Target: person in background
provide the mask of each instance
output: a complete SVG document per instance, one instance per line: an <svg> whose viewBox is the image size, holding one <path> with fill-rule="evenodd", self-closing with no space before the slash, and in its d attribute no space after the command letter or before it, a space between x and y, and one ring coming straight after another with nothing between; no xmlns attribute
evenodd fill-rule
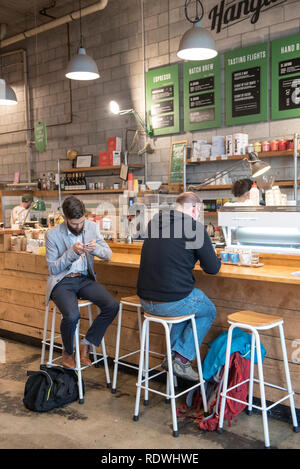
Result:
<svg viewBox="0 0 300 469"><path fill-rule="evenodd" d="M159 316L168 317L185 316L193 313L195 316L199 345L201 344L216 316L216 308L209 298L199 289L194 287L195 281L193 274L193 269L198 261L203 271L209 274L217 274L222 264L217 257L208 234L203 224L198 221L201 208L201 202L198 196L192 192L186 192L179 195L176 200L176 209L168 212L156 214L149 223L142 250L137 286L137 293L146 312ZM175 375L191 381L196 381L200 378L191 365L191 361L196 358L191 322L187 321L180 324L173 324L171 331L171 343L173 363L173 370ZM168 369L167 358L161 363L164 369Z"/></svg>
<svg viewBox="0 0 300 469"><path fill-rule="evenodd" d="M12 230L13 229L19 229L19 225L21 224L22 225L25 219L30 221L30 214L28 214L29 209L33 201L33 196L30 194L24 194L22 197L21 202L19 205L14 207L11 212L11 217L10 222Z"/></svg>
<svg viewBox="0 0 300 469"><path fill-rule="evenodd" d="M237 198L237 202L227 202L223 205L226 206L253 205L250 198L250 190L252 186L253 183L254 182L247 178L242 179L238 180L232 185L232 191L233 195Z"/></svg>
<svg viewBox="0 0 300 469"><path fill-rule="evenodd" d="M46 232L46 258L48 265L49 273L46 296L46 304L51 298L57 306L62 315L61 326L61 333L63 345L62 363L65 368L75 368L75 360L73 352L74 335L80 315L78 305L78 299L82 298L91 301L99 307L101 312L92 323L80 345L80 359L83 364L90 365L89 353L90 345L99 346L107 328L111 323L119 311L119 304L107 290L97 281L93 266L94 262L94 256L107 261L112 257L112 251L103 238L96 223L85 219L85 207L82 201L73 196L65 198L62 207L65 221Z"/></svg>

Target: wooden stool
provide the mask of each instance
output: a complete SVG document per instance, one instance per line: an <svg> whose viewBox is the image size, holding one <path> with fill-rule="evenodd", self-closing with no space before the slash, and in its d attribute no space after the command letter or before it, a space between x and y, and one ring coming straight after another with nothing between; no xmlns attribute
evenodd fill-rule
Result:
<svg viewBox="0 0 300 469"><path fill-rule="evenodd" d="M109 371L104 338L101 340L102 354L96 353L96 347L92 345L94 361L89 365L81 366L80 359L80 348L79 337L84 335L79 333L80 327L80 320L78 320L75 332L75 360L76 366L74 369L78 374L79 401L80 405L84 403L83 394L82 378L81 371L92 365L96 366L102 361L104 361L104 366L106 375L107 387L111 387ZM54 342L56 338L60 337L60 333L55 337L55 329L57 306L53 303L53 308L50 338L47 340L47 334L48 320L50 304L48 303L46 307L43 337L42 343L41 364L44 364L46 345L49 345L49 356L47 366L61 366L54 363L62 358L61 355L53 360L53 354L54 348L61 350L64 348L60 345L56 345ZM92 311L91 307L93 303L88 300L80 300L79 298L78 303L79 310L84 307L88 307L89 319L89 323L91 327L93 321L92 316ZM99 313L100 313L99 308L97 308ZM97 358L98 355L102 358Z"/></svg>
<svg viewBox="0 0 300 469"><path fill-rule="evenodd" d="M133 420L138 422L139 416L140 395L142 387L146 393L151 392L167 397L166 398L171 400L171 404L173 427L173 436L177 438L178 432L176 410L175 402L177 398L195 388L201 387L202 400L205 413L207 413L207 403L202 372L199 346L196 326L194 314L178 317L162 317L145 313L143 326L142 330L141 347L137 388L135 410ZM193 334L196 352L199 382L180 393L175 395L174 379L170 338L170 332L172 324L181 323L189 320L192 322ZM151 322L160 324L164 327L166 339L166 349L168 364L168 372L162 371L153 375L149 379L149 372L159 367L160 365L149 370L149 326ZM149 381L164 373L167 373L167 390L165 394L149 387ZM145 377L142 381L142 376L144 368L144 360L145 362Z"/></svg>
<svg viewBox="0 0 300 469"><path fill-rule="evenodd" d="M122 317L123 305L127 305L132 306L137 308L138 322L140 342L141 342L142 327L141 310L142 307L138 296L132 296L128 297L121 298L118 316L118 321L116 343L114 365L113 381L111 393L116 393L117 378L118 370L118 365L120 364L126 367L138 370L139 368L138 366L134 365L121 361L126 358L135 354L140 353L140 349L134 351L124 355L119 356L120 346L120 341L122 321ZM162 357L164 355L154 352L149 352L152 354L157 355Z"/></svg>
<svg viewBox="0 0 300 469"><path fill-rule="evenodd" d="M228 315L228 321L230 325L228 333L223 386L219 425L219 433L223 432L223 426L225 406L226 399L236 400L227 394L230 390L249 381L249 393L248 402L237 401L248 405L248 414L252 414L252 407L256 408L262 411L264 433L265 445L266 449L270 447L269 432L267 417L267 411L274 407L289 397L294 432L298 432L298 425L291 382L284 335L283 328L283 321L282 317L263 314L252 311L241 311ZM278 326L280 337L287 387L287 389L268 383L264 382L260 337L258 331L271 329ZM227 388L231 347L232 333L235 328L239 328L248 330L252 332L251 349L250 378L228 389ZM288 394L268 407L266 407L265 386L270 386L284 391L288 391ZM254 381L258 382L260 387L261 407L253 405L253 385ZM254 379L254 363L255 347L256 351L258 370L258 379Z"/></svg>

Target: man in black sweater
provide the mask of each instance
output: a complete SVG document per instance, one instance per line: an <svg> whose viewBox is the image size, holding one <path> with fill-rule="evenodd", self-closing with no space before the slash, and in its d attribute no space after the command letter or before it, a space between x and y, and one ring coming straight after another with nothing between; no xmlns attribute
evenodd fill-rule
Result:
<svg viewBox="0 0 300 469"><path fill-rule="evenodd" d="M196 323L199 345L201 344L211 325L216 315L216 308L206 295L200 290L194 287L195 280L193 274L194 265L199 261L201 267L207 274L217 274L222 264L217 257L205 227L198 220L200 212L201 202L198 196L191 192L186 192L179 195L176 200L176 209L172 211L159 213L152 218L148 225L146 238L143 245L137 287L137 292L145 311L158 316L169 317L183 316L194 313ZM196 358L191 322L187 321L179 324L173 324L171 332L171 342L173 361L173 372L178 376L193 381L198 381L198 375L193 369L190 362ZM161 365L167 370L167 359Z"/></svg>

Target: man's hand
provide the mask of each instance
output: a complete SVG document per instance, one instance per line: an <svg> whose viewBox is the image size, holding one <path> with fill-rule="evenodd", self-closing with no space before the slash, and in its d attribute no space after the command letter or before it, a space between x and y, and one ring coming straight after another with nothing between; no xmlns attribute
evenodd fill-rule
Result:
<svg viewBox="0 0 300 469"><path fill-rule="evenodd" d="M86 246L85 244L85 251L87 252L91 252L95 250L96 248L96 241L95 239L90 241L89 242Z"/></svg>
<svg viewBox="0 0 300 469"><path fill-rule="evenodd" d="M79 255L83 254L85 251L85 245L79 241L75 243L72 247L75 253Z"/></svg>

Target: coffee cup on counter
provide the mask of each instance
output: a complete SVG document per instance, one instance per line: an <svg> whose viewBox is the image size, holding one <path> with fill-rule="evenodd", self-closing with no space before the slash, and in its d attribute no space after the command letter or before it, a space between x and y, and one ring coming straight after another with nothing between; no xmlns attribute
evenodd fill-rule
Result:
<svg viewBox="0 0 300 469"><path fill-rule="evenodd" d="M229 261L233 263L238 263L239 261L239 253L229 253Z"/></svg>
<svg viewBox="0 0 300 469"><path fill-rule="evenodd" d="M225 251L221 251L220 253L221 261L226 262L230 261L229 260L229 253Z"/></svg>

